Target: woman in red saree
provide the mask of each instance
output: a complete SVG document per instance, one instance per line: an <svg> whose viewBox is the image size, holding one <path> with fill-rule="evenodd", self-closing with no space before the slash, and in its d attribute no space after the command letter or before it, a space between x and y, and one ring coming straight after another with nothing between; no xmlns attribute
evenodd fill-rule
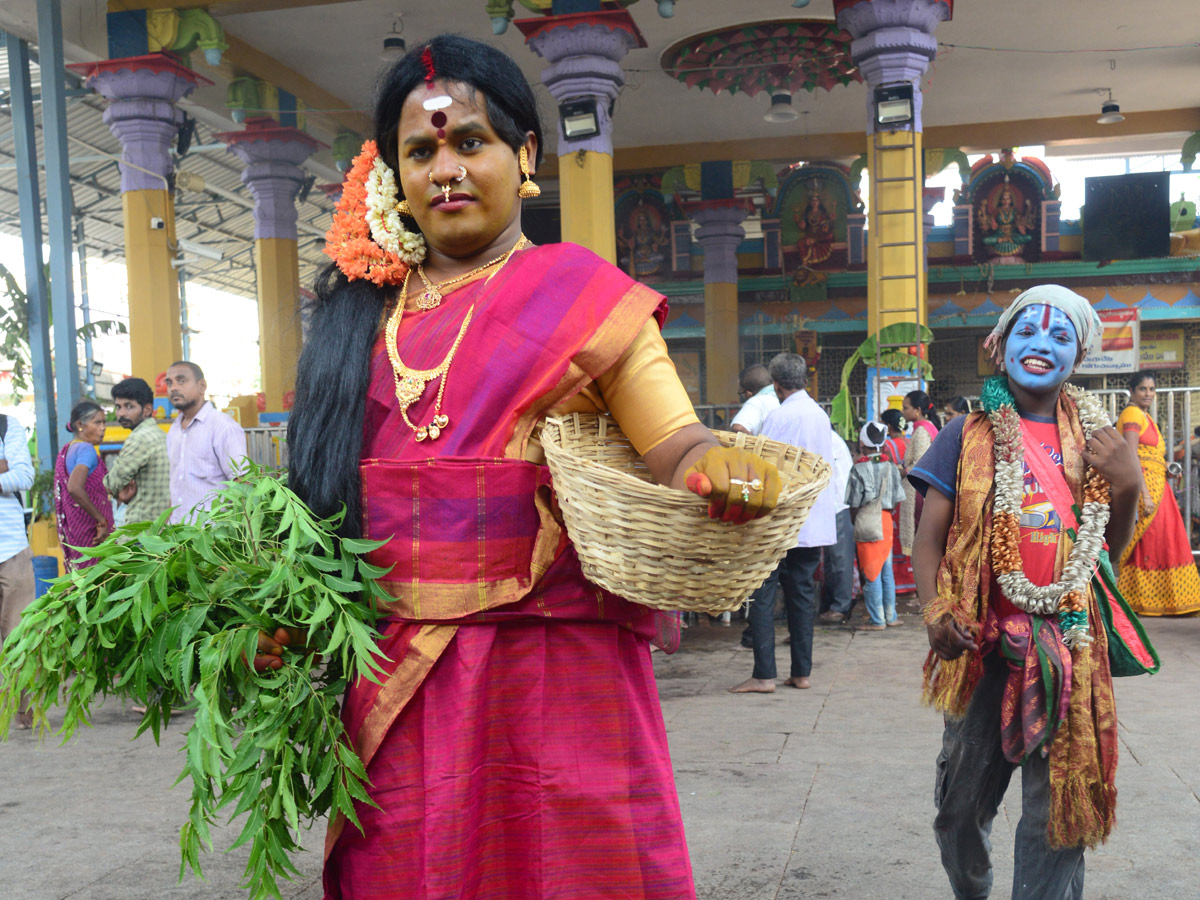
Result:
<svg viewBox="0 0 1200 900"><path fill-rule="evenodd" d="M318 286L319 303L298 372L295 409L289 423L289 484L321 515L348 508L343 533L389 540L372 561L391 570L382 583L393 598L380 625L385 678L351 684L342 715L367 770L376 807L356 805L363 831L340 819L331 822L326 842L325 897L358 900L460 898L694 898L694 890L649 652L649 643L674 647L677 621L609 593L586 581L559 512L535 427L550 412L610 411L660 482L708 496L710 515L741 522L770 510L778 493L778 472L747 454L721 449L696 419L659 336L664 299L589 252L573 245L531 246L520 232L520 206L540 156L541 130L532 92L513 60L487 45L444 35L413 51L384 76L376 109L376 134L349 174L327 251L336 261ZM264 635L255 666L280 666L279 647ZM404 198L399 206L379 204L390 190Z"/></svg>
<svg viewBox="0 0 1200 900"><path fill-rule="evenodd" d="M67 571L93 564L95 560L82 557L77 549L97 546L112 531L114 523L111 503L102 482L107 470L97 450L106 430L106 418L102 409L94 402L85 399L72 408L69 430L75 438L60 450L55 465L55 507L58 533Z"/></svg>
<svg viewBox="0 0 1200 900"><path fill-rule="evenodd" d="M1122 412L1116 424L1126 441L1136 451L1142 470L1142 490L1134 536L1122 555L1118 572L1118 588L1139 615L1184 615L1200 611L1200 580L1182 517L1172 491L1166 488L1166 445L1149 413L1154 401L1156 388L1154 374L1142 371L1134 374L1130 380L1131 403Z"/></svg>

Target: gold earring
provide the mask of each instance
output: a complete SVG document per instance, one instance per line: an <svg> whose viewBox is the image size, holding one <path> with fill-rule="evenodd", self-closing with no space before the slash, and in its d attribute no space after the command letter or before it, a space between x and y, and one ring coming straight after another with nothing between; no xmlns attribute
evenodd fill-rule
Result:
<svg viewBox="0 0 1200 900"><path fill-rule="evenodd" d="M519 186L518 196L523 199L537 198L541 193L541 189L532 179L529 164L529 157L526 149L523 145L519 151L519 164L520 170L526 180Z"/></svg>
<svg viewBox="0 0 1200 900"><path fill-rule="evenodd" d="M412 210L406 198L397 203L397 211L400 215L412 218L413 216Z"/></svg>

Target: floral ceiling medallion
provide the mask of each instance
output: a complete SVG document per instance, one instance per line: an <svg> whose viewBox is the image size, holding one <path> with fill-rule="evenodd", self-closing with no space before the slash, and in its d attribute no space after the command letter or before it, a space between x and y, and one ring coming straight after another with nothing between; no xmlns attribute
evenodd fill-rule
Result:
<svg viewBox="0 0 1200 900"><path fill-rule="evenodd" d="M795 20L774 20L725 28L689 37L669 47L659 59L663 70L689 87L712 90L715 94L743 92L753 97L763 91L785 90L814 92L818 88L832 90L835 85L863 80L850 55L851 36L829 20L799 19Z"/></svg>

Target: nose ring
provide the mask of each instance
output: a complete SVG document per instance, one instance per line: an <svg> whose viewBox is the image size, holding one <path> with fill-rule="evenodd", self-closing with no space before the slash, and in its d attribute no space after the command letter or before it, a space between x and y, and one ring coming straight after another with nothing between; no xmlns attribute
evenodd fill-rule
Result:
<svg viewBox="0 0 1200 900"><path fill-rule="evenodd" d="M443 194L444 200L448 202L452 184L461 183L467 175L467 170L462 164L458 165L459 174L457 177L453 177L444 185L439 184L435 179L432 172L427 173L429 181L440 189Z"/></svg>

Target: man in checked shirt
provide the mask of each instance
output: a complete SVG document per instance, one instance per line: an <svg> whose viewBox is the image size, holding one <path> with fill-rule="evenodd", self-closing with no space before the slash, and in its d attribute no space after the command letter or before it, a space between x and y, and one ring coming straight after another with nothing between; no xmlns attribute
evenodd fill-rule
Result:
<svg viewBox="0 0 1200 900"><path fill-rule="evenodd" d="M115 402L118 423L131 431L104 478L104 485L109 494L128 505L124 522L152 521L171 505L169 469L166 436L153 417L153 392L146 381L135 377L125 379L113 387L112 395Z"/></svg>

